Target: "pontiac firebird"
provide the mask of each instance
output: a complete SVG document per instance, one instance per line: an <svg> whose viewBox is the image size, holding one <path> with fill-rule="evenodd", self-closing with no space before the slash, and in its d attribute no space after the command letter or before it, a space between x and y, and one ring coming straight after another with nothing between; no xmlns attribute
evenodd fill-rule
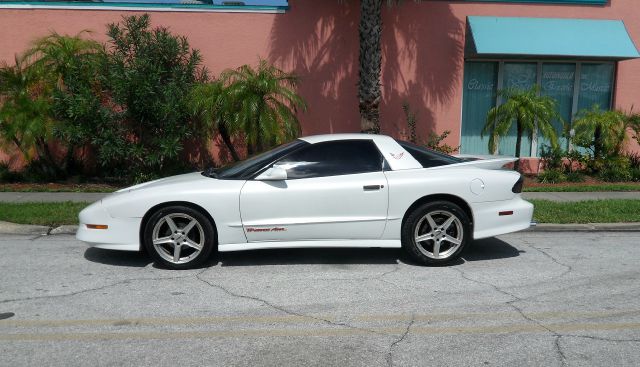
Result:
<svg viewBox="0 0 640 367"><path fill-rule="evenodd" d="M362 134L333 134L301 138L227 167L165 178L122 189L91 205L80 213L77 238L97 248L133 251L146 249L158 264L171 269L188 269L200 264L215 252L283 248L355 247L402 248L415 260L424 264L442 264L456 259L471 241L525 229L531 225L533 205L521 198L522 178L519 173L502 168L510 159L469 160L450 156L386 136Z"/></svg>

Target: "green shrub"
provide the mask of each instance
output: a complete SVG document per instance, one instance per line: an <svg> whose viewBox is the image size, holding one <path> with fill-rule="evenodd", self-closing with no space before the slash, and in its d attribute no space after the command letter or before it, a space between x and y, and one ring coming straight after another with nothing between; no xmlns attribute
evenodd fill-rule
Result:
<svg viewBox="0 0 640 367"><path fill-rule="evenodd" d="M186 37L174 35L165 27L150 28L149 15L124 17L122 23L107 26L109 39L106 54L105 70L102 82L110 95L118 113L115 124L103 126L104 130L93 141L98 148L99 162L107 168L127 167L130 175L172 174L188 169L181 157L187 142L198 135L198 127L188 112L186 98L195 84L206 79L206 72L201 66L201 57L199 51L191 49Z"/></svg>
<svg viewBox="0 0 640 367"><path fill-rule="evenodd" d="M620 156L627 136L626 132L627 118L625 114L619 111L612 111L600 110L599 105L594 105L591 109L580 111L578 118L574 123L575 134L572 140L576 146L585 148L590 151L593 158L589 163L593 163L590 167L595 173L605 168L600 161L612 157Z"/></svg>
<svg viewBox="0 0 640 367"><path fill-rule="evenodd" d="M567 178L561 170L557 169L550 169L544 171L538 175L538 181L542 183L550 183L552 184L566 182Z"/></svg>
<svg viewBox="0 0 640 367"><path fill-rule="evenodd" d="M23 169L20 173L24 181L31 182L52 182L59 181L66 178L66 174L56 167L52 167L49 163L44 161L40 159L36 159L29 162Z"/></svg>
<svg viewBox="0 0 640 367"><path fill-rule="evenodd" d="M408 101L405 101L402 106L402 108L409 131L408 140L412 143L416 144L418 139L417 140L416 123L416 114L413 110L412 112Z"/></svg>
<svg viewBox="0 0 640 367"><path fill-rule="evenodd" d="M431 149L437 151L447 154L452 154L459 150L459 147L454 147L442 142L448 137L451 132L449 130L445 130L442 134L438 134L434 132L430 133L427 138L426 146Z"/></svg>
<svg viewBox="0 0 640 367"><path fill-rule="evenodd" d="M14 171L11 171L8 164L4 162L0 162L0 182L6 183L7 182L17 182L21 181L21 177L20 174Z"/></svg>
<svg viewBox="0 0 640 367"><path fill-rule="evenodd" d="M640 182L640 168L634 167L632 167L629 172L630 174L630 180L636 182Z"/></svg>
<svg viewBox="0 0 640 367"><path fill-rule="evenodd" d="M617 182L628 181L632 179L631 171L631 167L629 158L624 156L618 157L613 157L597 162L598 167L600 167L598 177L604 181L613 182Z"/></svg>
<svg viewBox="0 0 640 367"><path fill-rule="evenodd" d="M582 173L574 171L570 171L572 172L567 172L565 176L566 176L566 181L569 182L575 183L579 182L583 182L585 181L585 177Z"/></svg>
<svg viewBox="0 0 640 367"><path fill-rule="evenodd" d="M74 36L62 35L53 32L49 35L34 41L27 54L34 59L32 67L43 71L43 77L51 91L50 105L52 117L55 121L53 128L53 134L57 139L58 145L64 143L68 149L65 158L57 160L56 165L67 175L72 175L84 170L83 157L76 157L76 148L91 144L93 138L99 134L98 127L107 126L113 121L104 121L110 108L102 105L103 96L101 92L102 88L98 82L99 76L103 69L104 59L104 47L99 42L82 37L87 32L81 32Z"/></svg>
<svg viewBox="0 0 640 367"><path fill-rule="evenodd" d="M551 147L547 145L543 145L541 149L540 156L542 167L545 171L548 170L561 170L563 167L563 160L565 153L561 148L557 147Z"/></svg>
<svg viewBox="0 0 640 367"><path fill-rule="evenodd" d="M636 153L633 153L626 156L629 161L630 168L629 171L631 177L630 178L631 181L639 182L640 180L640 154ZM639 117L640 119L640 115L636 115Z"/></svg>
<svg viewBox="0 0 640 367"><path fill-rule="evenodd" d="M632 153L625 156L627 157L629 161L630 167L635 168L640 168L640 154L636 153Z"/></svg>

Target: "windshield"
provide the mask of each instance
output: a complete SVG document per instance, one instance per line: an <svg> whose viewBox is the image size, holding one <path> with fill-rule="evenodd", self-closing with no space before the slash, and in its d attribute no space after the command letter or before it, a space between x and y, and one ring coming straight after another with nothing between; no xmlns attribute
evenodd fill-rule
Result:
<svg viewBox="0 0 640 367"><path fill-rule="evenodd" d="M279 159L303 146L310 144L301 140L295 140L291 142L283 144L271 150L250 157L242 161L236 162L219 169L209 169L203 172L203 175L220 179L250 179L263 168L269 164Z"/></svg>
<svg viewBox="0 0 640 367"><path fill-rule="evenodd" d="M402 140L395 140L408 152L425 168L454 164L463 162L463 160L422 146Z"/></svg>

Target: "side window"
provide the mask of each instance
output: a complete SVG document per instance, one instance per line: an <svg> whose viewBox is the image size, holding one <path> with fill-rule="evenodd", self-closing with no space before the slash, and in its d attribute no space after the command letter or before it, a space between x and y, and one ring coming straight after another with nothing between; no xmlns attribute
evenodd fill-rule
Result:
<svg viewBox="0 0 640 367"><path fill-rule="evenodd" d="M314 144L303 148L285 157L274 164L286 168L288 179L296 179L331 176L352 174L382 171L383 158L372 140L344 140L342 141L333 141Z"/></svg>
<svg viewBox="0 0 640 367"><path fill-rule="evenodd" d="M463 160L443 153L437 152L421 146L405 141L396 140L399 144L417 160L424 168L428 168L452 164L463 162Z"/></svg>

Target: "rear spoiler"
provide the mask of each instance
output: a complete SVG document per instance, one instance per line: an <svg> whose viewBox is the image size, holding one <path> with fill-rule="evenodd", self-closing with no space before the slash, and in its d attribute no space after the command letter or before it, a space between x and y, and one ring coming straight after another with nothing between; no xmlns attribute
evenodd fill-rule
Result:
<svg viewBox="0 0 640 367"><path fill-rule="evenodd" d="M516 161L519 158L508 156L484 155L471 155L462 154L454 156L464 160L464 162L453 164L445 167L452 168L459 167L463 168L470 167L474 167L488 169L502 169L505 165Z"/></svg>

